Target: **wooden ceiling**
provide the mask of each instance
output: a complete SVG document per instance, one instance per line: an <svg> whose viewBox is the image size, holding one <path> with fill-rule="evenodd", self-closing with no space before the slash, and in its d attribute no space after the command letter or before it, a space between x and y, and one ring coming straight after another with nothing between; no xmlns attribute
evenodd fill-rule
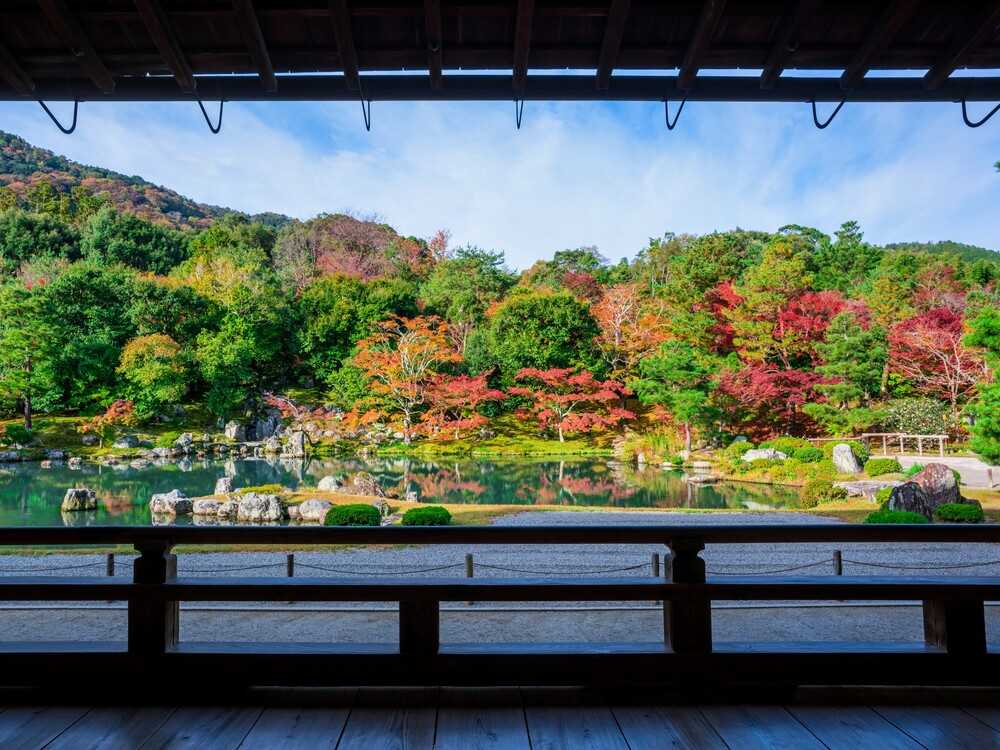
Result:
<svg viewBox="0 0 1000 750"><path fill-rule="evenodd" d="M1000 70L1000 0L617 0L457 2L446 0L287 0L0 0L0 99L158 100L195 98L258 99L565 99L842 100L943 100L1000 98L1000 77L953 77L958 69ZM907 71L906 78L865 78L869 71ZM801 69L830 71L818 77L794 76ZM737 69L744 75L712 76L711 71Z"/></svg>

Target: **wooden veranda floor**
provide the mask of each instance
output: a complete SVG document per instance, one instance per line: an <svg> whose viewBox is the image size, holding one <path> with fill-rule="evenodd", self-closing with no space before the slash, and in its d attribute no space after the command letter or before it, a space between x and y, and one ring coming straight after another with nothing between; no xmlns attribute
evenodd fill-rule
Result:
<svg viewBox="0 0 1000 750"><path fill-rule="evenodd" d="M566 750L643 750L671 748L795 749L832 748L893 750L908 748L1000 748L1000 708L987 706L929 705L671 705L654 701L639 703L567 691L422 689L413 690L349 690L308 694L284 691L262 700L235 705L151 706L34 705L13 703L0 712L0 747L10 750L38 748L125 750L129 748L256 749L325 748L342 750L425 749Z"/></svg>

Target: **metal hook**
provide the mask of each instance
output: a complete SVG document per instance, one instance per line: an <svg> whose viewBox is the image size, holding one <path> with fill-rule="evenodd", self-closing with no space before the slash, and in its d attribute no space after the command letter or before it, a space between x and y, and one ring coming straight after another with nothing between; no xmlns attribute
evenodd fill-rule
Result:
<svg viewBox="0 0 1000 750"><path fill-rule="evenodd" d="M224 100L220 100L217 124L213 126L205 107L200 98L197 101L206 122L212 134L218 134L221 130L222 125Z"/></svg>
<svg viewBox="0 0 1000 750"><path fill-rule="evenodd" d="M365 98L361 77L359 75L358 80L358 87L359 95L366 131L370 132L371 128L371 100Z"/></svg>
<svg viewBox="0 0 1000 750"><path fill-rule="evenodd" d="M826 120L825 122L821 123L819 122L817 112L816 103L815 99L811 100L813 121L816 127L821 130L826 129L832 122L846 102L846 96L837 106Z"/></svg>
<svg viewBox="0 0 1000 750"><path fill-rule="evenodd" d="M665 115L665 119L666 125L669 131L673 131L683 110L687 100L686 96L682 101L680 106L674 117L672 123L669 114L669 99L664 99Z"/></svg>
<svg viewBox="0 0 1000 750"><path fill-rule="evenodd" d="M997 104L985 117L973 123L968 117L966 100L963 98L961 102L963 119L966 125L971 128L977 128L983 125L991 119L1000 109L1000 104Z"/></svg>
<svg viewBox="0 0 1000 750"><path fill-rule="evenodd" d="M79 100L74 100L72 123L68 128L63 126L46 104L42 100L37 100L40 105L52 121L63 134L71 134L75 131L77 124L78 107L79 103Z"/></svg>
<svg viewBox="0 0 1000 750"><path fill-rule="evenodd" d="M514 101L515 115L516 129L519 130L521 129L522 119L525 99L515 99Z"/></svg>

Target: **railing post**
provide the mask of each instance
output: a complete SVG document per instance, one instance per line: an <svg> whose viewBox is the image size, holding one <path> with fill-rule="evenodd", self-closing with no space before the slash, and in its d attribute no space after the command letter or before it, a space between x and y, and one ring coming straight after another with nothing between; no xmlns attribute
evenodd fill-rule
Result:
<svg viewBox="0 0 1000 750"><path fill-rule="evenodd" d="M980 600L936 599L923 601L923 611L925 643L944 648L949 654L962 655L985 654L987 642L984 609L984 602Z"/></svg>
<svg viewBox="0 0 1000 750"><path fill-rule="evenodd" d="M405 600L399 602L399 648L401 654L425 656L437 654L440 646L440 623L439 602L422 600Z"/></svg>
<svg viewBox="0 0 1000 750"><path fill-rule="evenodd" d="M288 578L294 577L295 564L294 555L293 553L287 553L286 556L286 574Z"/></svg>
<svg viewBox="0 0 1000 750"><path fill-rule="evenodd" d="M664 627L666 644L676 653L707 653L712 651L711 603L707 595L689 592L679 597L675 592L670 599L664 601ZM703 540L696 538L679 537L671 540L669 544L672 553L669 581L679 584L703 584L706 580L705 561L698 555L705 547Z"/></svg>
<svg viewBox="0 0 1000 750"><path fill-rule="evenodd" d="M141 596L128 603L128 649L131 654L140 656L153 657L163 654L177 646L179 634L179 602L165 601L150 597ZM142 586L153 588L176 578L177 570L177 556L169 553L172 543L164 539L135 544L139 555L135 560L133 568L133 582Z"/></svg>
<svg viewBox="0 0 1000 750"><path fill-rule="evenodd" d="M106 558L106 575L109 577L114 577L115 573L115 557L114 553L107 553Z"/></svg>
<svg viewBox="0 0 1000 750"><path fill-rule="evenodd" d="M467 553L464 558L465 566L465 576L470 579L474 577L474 559L473 554ZM469 606L475 605L475 601L468 601L465 603Z"/></svg>
<svg viewBox="0 0 1000 750"><path fill-rule="evenodd" d="M833 551L833 570L835 576L843 576L843 568L842 551L838 549Z"/></svg>

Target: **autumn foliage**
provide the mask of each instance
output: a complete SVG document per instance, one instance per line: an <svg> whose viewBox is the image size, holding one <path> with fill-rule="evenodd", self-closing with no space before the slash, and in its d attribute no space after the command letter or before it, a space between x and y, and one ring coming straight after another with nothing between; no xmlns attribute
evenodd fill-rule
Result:
<svg viewBox="0 0 1000 750"><path fill-rule="evenodd" d="M83 434L94 434L99 437L101 446L108 440L112 439L120 429L136 425L138 421L134 407L133 402L125 400L117 400L108 407L105 412L85 421L78 427L78 431Z"/></svg>

